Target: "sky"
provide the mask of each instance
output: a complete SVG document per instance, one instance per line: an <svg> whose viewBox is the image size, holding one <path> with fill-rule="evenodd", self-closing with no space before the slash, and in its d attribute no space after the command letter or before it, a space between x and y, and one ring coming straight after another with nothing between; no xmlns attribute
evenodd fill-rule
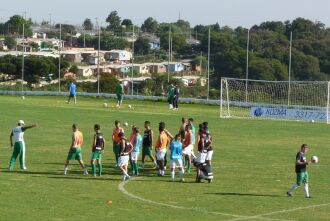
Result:
<svg viewBox="0 0 330 221"><path fill-rule="evenodd" d="M302 17L315 21L320 21L330 28L330 0L204 0L200 1L194 0L119 0L115 1L111 0L56 0L52 1L46 0L1 0L0 9L0 22L6 22L11 15L15 14L26 15L26 17L38 22L51 20L54 23L67 23L77 25L81 25L85 18L90 18L94 23L97 17L102 26L106 26L105 19L112 10L117 10L119 15L122 19L127 18L132 20L134 24L140 26L147 17L153 17L159 22L176 22L179 18L189 21L192 26L199 24L205 25L219 23L221 27L226 25L234 28L240 26L247 28L265 21L281 21L292 20L298 17Z"/></svg>

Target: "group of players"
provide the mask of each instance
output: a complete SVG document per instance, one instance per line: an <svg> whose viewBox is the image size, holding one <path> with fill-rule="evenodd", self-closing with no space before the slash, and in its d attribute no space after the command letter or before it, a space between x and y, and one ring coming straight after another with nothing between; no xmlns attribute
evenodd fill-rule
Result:
<svg viewBox="0 0 330 221"><path fill-rule="evenodd" d="M178 168L181 181L184 181L184 172L190 173L193 163L196 167L196 182L200 182L203 177L211 182L213 178L211 170L211 162L213 153L212 144L212 138L209 131L207 121L200 124L197 134L192 118L182 118L181 126L177 134L173 135L170 131L166 129L166 123L160 122L158 127L159 135L154 142L154 134L149 121L145 121L143 135L140 134L140 128L133 125L129 138L126 137L124 130L121 126L119 121L116 120L112 135L113 151L115 157L116 165L122 172L124 182L130 178L128 167L129 163L131 167L131 175L139 175L139 166L138 161L141 150L142 152L142 167L144 167L146 157L149 157L155 168L158 176L164 176L167 164L167 150L170 149L170 169L171 178L174 182L175 176L175 169ZM17 157L19 156L21 169L26 170L25 159L25 145L23 136L26 130L37 126L36 124L26 127L24 121L20 120L17 126L12 130L10 138L13 153L9 165L9 170L12 170ZM93 143L92 141L91 172L93 176L102 175L102 156L104 152L106 142L99 124L94 124L94 133ZM88 174L88 170L82 158L83 135L77 124L72 124L72 139L64 169L64 174L68 174L68 168L71 160L77 160L83 169L84 175ZM196 142L198 147L197 156L193 153ZM155 155L152 154L154 146ZM13 144L13 137L15 141Z"/></svg>

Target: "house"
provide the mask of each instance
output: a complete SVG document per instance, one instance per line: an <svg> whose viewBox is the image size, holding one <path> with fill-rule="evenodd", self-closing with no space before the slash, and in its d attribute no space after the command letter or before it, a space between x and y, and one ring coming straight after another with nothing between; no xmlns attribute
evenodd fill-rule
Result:
<svg viewBox="0 0 330 221"><path fill-rule="evenodd" d="M88 63L92 65L94 65L98 64L98 62L102 63L105 62L104 54L102 53L100 53L100 57L96 54L90 55L88 57ZM100 62L99 59L99 57L100 58Z"/></svg>
<svg viewBox="0 0 330 221"><path fill-rule="evenodd" d="M112 61L130 61L132 58L132 53L128 51L124 50L111 50L109 53L108 51L109 55L109 59Z"/></svg>
<svg viewBox="0 0 330 221"><path fill-rule="evenodd" d="M200 86L205 86L206 84L206 78L197 76L184 76L180 77L174 77L175 79L179 79L183 82L184 86L192 86L197 85L199 79L200 81Z"/></svg>
<svg viewBox="0 0 330 221"><path fill-rule="evenodd" d="M148 43L151 50L158 49L160 49L160 43L156 42L150 42Z"/></svg>
<svg viewBox="0 0 330 221"><path fill-rule="evenodd" d="M78 70L77 72L77 76L88 77L92 76L93 75L93 71L91 67L87 66L77 66Z"/></svg>
<svg viewBox="0 0 330 221"><path fill-rule="evenodd" d="M149 72L149 70L148 65L144 64L133 64L133 69L136 73L141 74L148 74Z"/></svg>
<svg viewBox="0 0 330 221"><path fill-rule="evenodd" d="M165 65L162 63L150 63L148 64L149 72L150 73L166 73L167 71L166 65Z"/></svg>
<svg viewBox="0 0 330 221"><path fill-rule="evenodd" d="M81 63L82 60L81 53L77 51L61 51L61 57L69 59L74 62L77 63Z"/></svg>
<svg viewBox="0 0 330 221"><path fill-rule="evenodd" d="M141 37L148 40L148 44L149 44L151 50L158 49L160 49L160 38L153 34L149 33L143 33L142 32Z"/></svg>
<svg viewBox="0 0 330 221"><path fill-rule="evenodd" d="M7 51L8 49L7 45L5 45L4 39L0 39L0 51Z"/></svg>
<svg viewBox="0 0 330 221"><path fill-rule="evenodd" d="M165 62L165 64L167 68L170 72L180 72L185 70L185 65L183 63L177 62L171 62L167 64Z"/></svg>

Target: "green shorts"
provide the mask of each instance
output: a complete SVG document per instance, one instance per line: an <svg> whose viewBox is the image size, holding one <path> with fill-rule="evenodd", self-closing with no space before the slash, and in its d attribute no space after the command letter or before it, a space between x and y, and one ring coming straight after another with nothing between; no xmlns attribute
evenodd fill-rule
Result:
<svg viewBox="0 0 330 221"><path fill-rule="evenodd" d="M70 149L67 157L67 160L82 160L82 157L81 148L76 148L74 147Z"/></svg>
<svg viewBox="0 0 330 221"><path fill-rule="evenodd" d="M115 155L119 155L120 149L120 145L117 143L113 142L113 152Z"/></svg>
<svg viewBox="0 0 330 221"><path fill-rule="evenodd" d="M305 172L297 173L296 172L297 176L296 184L300 186L302 183L308 183L308 173L307 171Z"/></svg>
<svg viewBox="0 0 330 221"><path fill-rule="evenodd" d="M152 153L152 148L150 147L143 147L142 150L142 154L143 156L150 155L151 157Z"/></svg>
<svg viewBox="0 0 330 221"><path fill-rule="evenodd" d="M91 160L101 160L102 158L102 151L95 151L91 153L93 154L92 155Z"/></svg>
<svg viewBox="0 0 330 221"><path fill-rule="evenodd" d="M117 100L121 102L123 101L123 94L117 94Z"/></svg>

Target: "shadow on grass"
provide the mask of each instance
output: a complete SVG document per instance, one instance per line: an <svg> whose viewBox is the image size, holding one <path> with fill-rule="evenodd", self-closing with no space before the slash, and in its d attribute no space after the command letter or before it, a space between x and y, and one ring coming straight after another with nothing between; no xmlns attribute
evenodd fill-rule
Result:
<svg viewBox="0 0 330 221"><path fill-rule="evenodd" d="M245 193L240 193L224 192L219 192L217 193L204 193L207 194L224 195L225 196L247 196L264 197L285 197L287 196L279 195L265 194L261 194Z"/></svg>
<svg viewBox="0 0 330 221"><path fill-rule="evenodd" d="M96 176L98 177L94 177L90 175L85 176L83 175L80 177L76 176L72 176L66 175L68 176L63 175L61 176L49 176L46 178L55 179L60 179L77 180L89 180L94 182L95 181L121 181L121 178L116 178L102 177Z"/></svg>

